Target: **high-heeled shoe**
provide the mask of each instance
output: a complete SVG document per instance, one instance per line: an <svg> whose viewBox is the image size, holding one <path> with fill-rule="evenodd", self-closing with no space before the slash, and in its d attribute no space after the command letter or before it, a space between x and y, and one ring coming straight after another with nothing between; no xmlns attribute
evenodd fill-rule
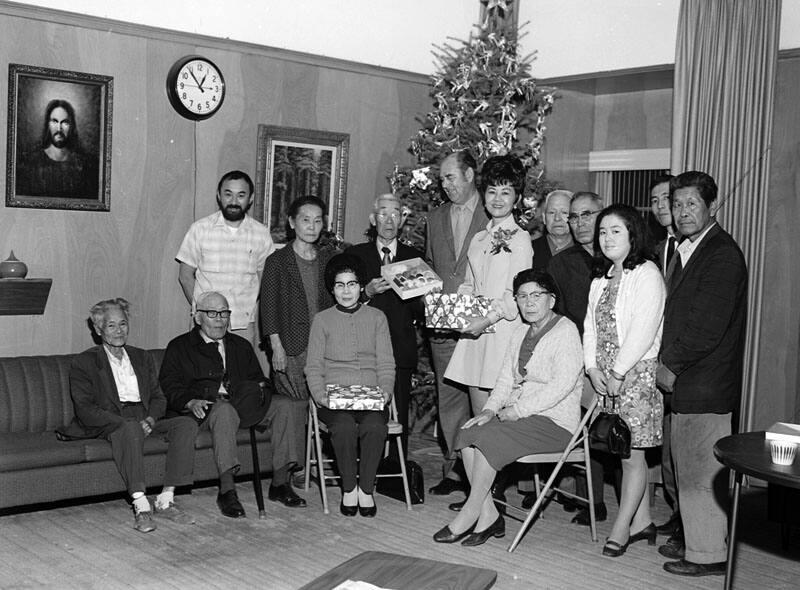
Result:
<svg viewBox="0 0 800 590"><path fill-rule="evenodd" d="M438 543L454 543L459 541L473 532L475 525L474 524L463 532L458 534L454 534L448 525L436 532L433 536L433 540Z"/></svg>
<svg viewBox="0 0 800 590"><path fill-rule="evenodd" d="M349 506L344 504L343 499L340 504L340 511L342 515L349 517L354 517L357 513L359 509L358 505Z"/></svg>
<svg viewBox="0 0 800 590"><path fill-rule="evenodd" d="M632 544L641 540L647 540L649 546L653 546L656 544L657 528L652 521L650 524L639 532L631 535L628 541L628 545Z"/></svg>
<svg viewBox="0 0 800 590"><path fill-rule="evenodd" d="M606 537L606 541L602 551L602 555L610 557L619 557L625 553L630 542L626 542L624 545L610 539Z"/></svg>
<svg viewBox="0 0 800 590"><path fill-rule="evenodd" d="M505 523L502 514L499 514L497 519L488 527L482 531L472 533L460 543L464 546L476 546L484 544L489 539L493 537L497 538L501 538L505 536Z"/></svg>

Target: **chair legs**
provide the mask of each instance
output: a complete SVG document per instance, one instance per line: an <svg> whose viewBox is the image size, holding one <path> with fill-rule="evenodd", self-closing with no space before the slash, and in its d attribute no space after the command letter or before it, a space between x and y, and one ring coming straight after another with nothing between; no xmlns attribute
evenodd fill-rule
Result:
<svg viewBox="0 0 800 590"><path fill-rule="evenodd" d="M266 519L266 515L264 501L260 470L260 465L258 453L255 427L250 427L250 438L253 466L253 482L259 516L260 519Z"/></svg>

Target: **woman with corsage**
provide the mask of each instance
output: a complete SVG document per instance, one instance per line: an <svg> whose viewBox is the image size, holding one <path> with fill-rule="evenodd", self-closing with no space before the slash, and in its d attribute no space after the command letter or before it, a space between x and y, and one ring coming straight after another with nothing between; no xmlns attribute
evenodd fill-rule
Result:
<svg viewBox="0 0 800 590"><path fill-rule="evenodd" d="M359 300L365 281L360 259L349 254L339 254L330 259L325 269L325 284L335 299L335 305L316 314L311 325L305 373L311 395L318 408L318 418L328 426L342 485L341 514L354 517L357 512L365 517L374 517L377 510L373 496L376 475L387 435L388 407L394 387L395 365L387 319L383 312L375 308L361 304ZM379 410L334 410L329 408L327 385L378 387L383 394L383 408Z"/></svg>
<svg viewBox="0 0 800 590"><path fill-rule="evenodd" d="M598 394L604 399L606 411L614 411L624 419L631 431L631 457L622 459L622 484L618 516L603 549L603 555L616 558L624 554L630 544L645 539L650 546L655 544L657 527L652 523L646 494L647 476L645 449L662 445L663 402L655 382L657 358L661 340L666 290L661 273L651 260L646 226L640 212L628 205L614 204L601 211L597 219L594 244L596 254L584 328L584 360L587 374Z"/></svg>
<svg viewBox="0 0 800 590"><path fill-rule="evenodd" d="M495 505L490 491L497 472L520 457L533 453L563 451L580 421L580 403L583 381L583 366L581 340L576 327L570 320L553 312L557 297L557 288L551 276L543 270L528 269L517 274L512 282L514 296L524 322L514 328L500 366L498 379L483 409L463 425L456 440L455 448L460 450L471 487L469 496L457 516L433 536L435 542L450 543L461 541L464 546L480 546L491 538L505 536L505 524Z"/></svg>
<svg viewBox="0 0 800 590"><path fill-rule="evenodd" d="M468 251L468 265L465 282L459 287L458 293L483 296L491 302L491 308L485 316L474 318L463 330L444 375L448 379L468 386L473 414L481 413L489 392L495 385L509 338L521 324L512 294L512 281L517 272L530 267L533 253L529 236L515 221L513 211L523 192L526 171L519 159L511 155L492 157L485 162L480 174L484 205L491 218L485 230L480 231L471 240ZM495 332L484 332L492 325Z"/></svg>

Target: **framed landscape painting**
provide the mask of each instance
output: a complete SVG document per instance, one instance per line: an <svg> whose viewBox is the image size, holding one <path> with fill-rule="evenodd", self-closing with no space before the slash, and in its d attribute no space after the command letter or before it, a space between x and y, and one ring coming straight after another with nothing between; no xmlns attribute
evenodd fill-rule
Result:
<svg viewBox="0 0 800 590"><path fill-rule="evenodd" d="M6 202L8 207L110 211L110 191L113 77L18 64L9 64L9 75Z"/></svg>
<svg viewBox="0 0 800 590"><path fill-rule="evenodd" d="M292 201L299 197L313 195L324 201L327 206L327 228L341 236L344 229L344 217L349 151L349 134L259 124L256 178L256 191L253 208L253 217L263 222L270 230L275 245L287 244L288 208Z"/></svg>

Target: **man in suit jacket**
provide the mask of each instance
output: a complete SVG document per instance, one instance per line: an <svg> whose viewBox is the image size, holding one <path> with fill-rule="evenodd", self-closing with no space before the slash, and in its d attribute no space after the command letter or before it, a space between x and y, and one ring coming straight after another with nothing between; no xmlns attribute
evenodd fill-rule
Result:
<svg viewBox="0 0 800 590"><path fill-rule="evenodd" d="M76 355L69 371L70 389L76 417L72 432L79 436L104 438L110 442L114 461L131 496L135 515L134 528L144 533L155 530L150 504L145 494L144 439L151 435L163 438L169 442L163 488L154 503L156 514L182 524L194 524L194 519L178 508L174 501L175 486L190 485L193 481L194 443L197 432L197 424L188 417L164 418L167 402L159 386L153 359L148 352L127 345L129 329L129 304L125 299L117 298L96 303L90 310L93 327L103 343Z"/></svg>
<svg viewBox="0 0 800 590"><path fill-rule="evenodd" d="M381 275L381 265L423 257L423 253L410 246L400 243L397 237L405 219L399 198L392 194L383 194L376 197L369 220L375 231L375 240L352 246L345 251L363 261L365 280L370 281L365 285L364 293L369 305L381 310L387 317L396 367L394 393L399 421L403 426L402 442L406 454L409 426L409 407L412 375L417 366L417 342L414 321L423 316L422 301L421 297L404 300L399 297Z"/></svg>
<svg viewBox="0 0 800 590"><path fill-rule="evenodd" d="M714 457L713 446L716 441L732 432L732 414L738 407L741 394L746 315L747 271L742 252L731 236L719 227L714 217L718 209L717 187L713 179L704 172L684 172L670 181L670 196L673 218L683 239L667 271L667 297L657 382L662 391L672 392L671 439L686 550L667 545L658 548L661 554L678 560L663 564L666 571L685 576L724 575L726 556L728 473Z"/></svg>
<svg viewBox="0 0 800 590"><path fill-rule="evenodd" d="M426 256L433 268L443 280L443 293L455 293L465 279L468 262L467 253L473 236L487 226L488 218L481 196L477 188L477 165L473 157L466 151L459 151L449 155L442 161L440 169L440 181L449 201L429 213L427 223ZM459 384L444 380L444 373L452 356L459 334L447 331L430 334L433 367L436 375L438 402L439 422L447 453L443 467L443 480L428 491L435 495L447 495L458 489L466 490L466 486L457 472L453 470L456 458L453 447L458 430L470 416L470 401L467 389Z"/></svg>
<svg viewBox="0 0 800 590"><path fill-rule="evenodd" d="M228 331L231 312L228 302L220 293L210 292L198 296L194 329L173 339L167 346L159 375L160 383L167 398L169 412L174 415L186 414L194 416L202 428L211 431L214 457L220 477L217 503L222 515L233 518L245 517L245 511L238 499L234 479L240 467L237 452L237 432L243 419L235 406L235 397L247 388L260 384L268 386L251 343L244 338ZM268 409L260 424L271 427L273 477L268 496L271 501L281 502L288 507L304 507L307 503L295 493L289 480L289 472L299 461L294 443L296 425L306 413L306 401L275 394L271 399Z"/></svg>
<svg viewBox="0 0 800 590"><path fill-rule="evenodd" d="M546 231L542 236L532 241L532 246L534 254L532 268L546 270L550 259L557 254L573 245L574 243L568 222L571 201L573 192L565 190L554 190L547 194L544 201L544 209L543 218Z"/></svg>
<svg viewBox="0 0 800 590"><path fill-rule="evenodd" d="M678 500L677 487L672 460L670 439L671 427L671 406L672 394L664 393L663 442L661 449L661 467L662 481L665 493L665 498L673 511L669 519L663 524L657 527L659 533L671 536L666 543L682 547L684 543ZM665 174L655 177L649 186L650 206L653 217L667 232L667 236L656 245L656 251L657 263L665 276L670 262L676 251L679 240L673 222L669 197L669 183L673 175Z"/></svg>

